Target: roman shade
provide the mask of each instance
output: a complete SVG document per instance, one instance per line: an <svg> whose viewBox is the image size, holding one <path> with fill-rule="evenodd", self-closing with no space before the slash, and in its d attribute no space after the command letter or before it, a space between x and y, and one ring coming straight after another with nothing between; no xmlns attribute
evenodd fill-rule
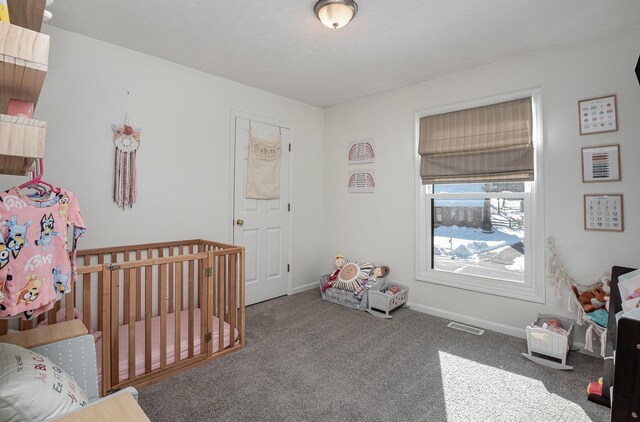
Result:
<svg viewBox="0 0 640 422"><path fill-rule="evenodd" d="M528 97L507 102L424 117L420 121L419 153L421 157L420 172L423 184L446 183L463 183L497 181L530 181L534 179L534 153L532 137L532 99Z"/></svg>

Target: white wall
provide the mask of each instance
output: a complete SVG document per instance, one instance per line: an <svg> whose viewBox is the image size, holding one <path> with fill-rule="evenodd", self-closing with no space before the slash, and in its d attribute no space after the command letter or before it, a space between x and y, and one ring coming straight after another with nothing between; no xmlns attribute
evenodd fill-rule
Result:
<svg viewBox="0 0 640 422"><path fill-rule="evenodd" d="M294 288L316 279L320 270L322 210L318 200L322 191L323 113L321 109L156 58L45 25L44 31L51 35L49 71L35 114L36 118L48 121L45 167L45 179L77 194L88 232L78 245L82 248L198 238L229 242L229 227L233 218L229 211L231 111L235 110L290 123L294 130L294 157L292 171L293 227L293 248L292 276ZM138 202L132 210L121 211L111 200L113 165L112 123L120 123L125 110L131 113L134 126L143 128L138 160ZM0 187L5 189L25 179L0 176Z"/></svg>
<svg viewBox="0 0 640 422"><path fill-rule="evenodd" d="M459 319L522 336L524 326L532 321L538 312L566 314L567 302L556 300L554 286L546 284L546 304L542 305L416 281L414 277L415 155L414 115L417 111L475 100L541 86L543 99L544 149L545 238L553 235L567 271L579 281L590 283L609 271L612 265L640 266L640 234L638 182L640 178L640 118L640 87L633 72L639 53L640 26L631 30L604 38L558 48L474 69L325 109L325 152L324 179L325 227L323 247L324 269L332 268L332 257L337 253L390 266L392 280L410 285L410 301L436 313L461 314ZM587 232L583 230L583 197L584 193L624 193L625 233ZM346 152L348 142L365 138L374 138L377 151L375 167L377 179L376 194L348 194L346 184L347 171ZM585 184L581 182L581 147L620 143L622 156L622 182ZM620 131L580 137L578 129L577 100L617 93Z"/></svg>

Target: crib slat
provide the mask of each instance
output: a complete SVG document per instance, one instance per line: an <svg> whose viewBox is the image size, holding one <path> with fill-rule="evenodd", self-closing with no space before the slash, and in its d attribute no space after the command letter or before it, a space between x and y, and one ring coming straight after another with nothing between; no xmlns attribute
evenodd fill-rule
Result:
<svg viewBox="0 0 640 422"><path fill-rule="evenodd" d="M240 278L239 282L240 298L240 312L239 331L240 343L244 348L245 342L245 251L242 247L240 254Z"/></svg>
<svg viewBox="0 0 640 422"><path fill-rule="evenodd" d="M110 311L111 318L110 324L111 334L111 380L112 386L118 385L120 380L119 379L119 318L119 277L119 270L111 270L111 313Z"/></svg>
<svg viewBox="0 0 640 422"><path fill-rule="evenodd" d="M152 309L152 266L146 266L145 269L145 373L151 373L151 331Z"/></svg>
<svg viewBox="0 0 640 422"><path fill-rule="evenodd" d="M204 260L197 260L197 274L198 294L198 298L197 307L202 310L204 304L203 289L203 285L202 281L204 277L204 266L203 268ZM192 250L193 254L202 252L201 245L192 245ZM203 318L200 319L203 321Z"/></svg>
<svg viewBox="0 0 640 422"><path fill-rule="evenodd" d="M217 272L215 271L215 267L216 261L213 256L213 255L210 251L208 254L208 260L209 264L212 268L211 277L207 279L208 289L207 298L208 296L207 305L207 323L209 328L213 333L213 321L215 305L214 298L216 287ZM213 341L208 342L208 348L207 352L210 357L213 353Z"/></svg>
<svg viewBox="0 0 640 422"><path fill-rule="evenodd" d="M91 331L91 290L91 274L82 274L83 296L83 322L87 330ZM89 267L90 263L90 256L86 255L84 258L84 265Z"/></svg>
<svg viewBox="0 0 640 422"><path fill-rule="evenodd" d="M180 362L181 354L181 321L182 299L182 270L183 272L182 262L176 263L175 276L175 337L174 344L175 348L174 353L175 358L174 363L176 364Z"/></svg>
<svg viewBox="0 0 640 422"><path fill-rule="evenodd" d="M224 349L224 334L225 300L226 271L226 256L218 256L218 270L219 274L218 279L218 321L219 325L218 329L219 337L219 341L218 352L222 352Z"/></svg>
<svg viewBox="0 0 640 422"><path fill-rule="evenodd" d="M70 291L64 295L65 301L65 320L70 321L74 319L74 310L76 302L76 291L78 283L73 281L70 273L69 287Z"/></svg>
<svg viewBox="0 0 640 422"><path fill-rule="evenodd" d="M198 273L199 300L200 318L200 339L199 354L206 354L207 352L205 348L206 343L205 342L208 327L207 323L205 302L206 298L207 283L206 282L204 269L208 267L208 258L206 258L198 261L199 270Z"/></svg>
<svg viewBox="0 0 640 422"><path fill-rule="evenodd" d="M166 345L167 340L166 331L167 306L166 301L166 264L159 265L159 304L158 304L160 316L160 368L163 369L166 367L167 350Z"/></svg>
<svg viewBox="0 0 640 422"><path fill-rule="evenodd" d="M8 331L8 321L6 320L0 320L0 335L6 335Z"/></svg>
<svg viewBox="0 0 640 422"><path fill-rule="evenodd" d="M135 270L130 269L125 271L125 275L129 275L130 280L128 292L128 297L125 301L128 299L129 305L129 368L129 379L131 380L135 379L135 361L136 353L135 328L136 318L135 314L136 310L136 297L135 292L137 279Z"/></svg>
<svg viewBox="0 0 640 422"><path fill-rule="evenodd" d="M98 305L98 330L104 331L103 320L104 322L103 313L104 313L103 306L103 300L101 300L104 294L105 289L103 277L103 273L101 270L98 274L98 298L99 296ZM100 254L98 257L98 261L99 265L104 265L104 255Z"/></svg>
<svg viewBox="0 0 640 422"><path fill-rule="evenodd" d="M48 311L48 324L53 324L57 323L57 318L55 306L53 306L55 307ZM22 331L22 324L20 328ZM58 304L57 302L56 305Z"/></svg>
<svg viewBox="0 0 640 422"><path fill-rule="evenodd" d="M25 331L34 328L33 325L33 321L31 320L27 321L27 320L20 319L19 326L19 330L21 331Z"/></svg>
<svg viewBox="0 0 640 422"><path fill-rule="evenodd" d="M142 272L141 267L136 267L136 299L137 297L136 304L136 321L140 321L142 318L142 293L141 289L142 281ZM136 252L136 260L139 261L142 259L142 250L138 249Z"/></svg>
<svg viewBox="0 0 640 422"><path fill-rule="evenodd" d="M189 308L188 315L188 357L190 358L194 356L194 309L195 303L194 272L194 261L189 259L188 266L188 304Z"/></svg>
<svg viewBox="0 0 640 422"><path fill-rule="evenodd" d="M174 264L169 264L168 272L169 292L169 313L174 313L174 283L175 285L174 278ZM173 247L168 247L168 256L171 257L173 256Z"/></svg>
<svg viewBox="0 0 640 422"><path fill-rule="evenodd" d="M233 346L235 342L234 339L234 334L237 323L237 300L236 296L237 280L237 254L233 253L230 257L230 263L228 287L229 305L229 323L230 327L229 336L229 345Z"/></svg>
<svg viewBox="0 0 640 422"><path fill-rule="evenodd" d="M102 390L101 392L104 396L111 388L111 380L110 376L111 372L111 361L109 352L111 343L111 333L109 325L110 320L109 313L109 301L111 297L111 271L110 271L103 267L103 271L99 275L99 280L104 282L104 284L100 282L99 285L99 290L102 295L98 298L99 305L102 311L99 316L99 320L104 322L106 326L102 326L100 322L99 322L102 333L102 371L103 375ZM104 262L103 255L100 255L98 260Z"/></svg>
<svg viewBox="0 0 640 422"><path fill-rule="evenodd" d="M129 324L130 311L129 310L130 304L126 296L129 291L130 279L130 271L124 269L124 287L123 291L125 292L125 298L123 304L124 309L123 310L123 325ZM127 251L122 254L124 255L123 260L125 262L129 262L129 252Z"/></svg>

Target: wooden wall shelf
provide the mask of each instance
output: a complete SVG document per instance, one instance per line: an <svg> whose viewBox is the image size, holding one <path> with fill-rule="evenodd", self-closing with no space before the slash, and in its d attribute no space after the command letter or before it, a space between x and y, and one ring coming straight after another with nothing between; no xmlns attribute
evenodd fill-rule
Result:
<svg viewBox="0 0 640 422"><path fill-rule="evenodd" d="M14 98L37 103L48 68L49 36L16 25L0 22L0 113L6 112L8 100Z"/></svg>
<svg viewBox="0 0 640 422"><path fill-rule="evenodd" d="M26 175L32 168L35 160L39 158L44 158L46 129L46 122L30 119L22 119L12 116L0 115L0 173L16 175Z"/></svg>
<svg viewBox="0 0 640 422"><path fill-rule="evenodd" d="M8 7L11 23L35 31L40 32L43 20L43 15L45 8L46 0L8 0Z"/></svg>

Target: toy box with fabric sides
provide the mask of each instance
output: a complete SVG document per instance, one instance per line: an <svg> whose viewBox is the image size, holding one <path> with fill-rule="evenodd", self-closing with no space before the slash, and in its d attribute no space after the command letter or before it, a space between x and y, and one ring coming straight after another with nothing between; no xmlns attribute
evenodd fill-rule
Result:
<svg viewBox="0 0 640 422"><path fill-rule="evenodd" d="M526 328L526 333L528 352L521 355L536 363L555 369L568 370L573 370L572 366L566 365L566 361L568 352L572 348L574 333L574 321L569 319L557 316L544 314L539 314L535 322ZM549 320L555 320L559 322L561 327L556 327L549 325Z"/></svg>
<svg viewBox="0 0 640 422"><path fill-rule="evenodd" d="M409 288L403 285L384 280L381 286L377 289L369 291L369 301L367 311L371 314L378 317L388 319L393 317L388 313L397 308L406 304L408 300L408 294Z"/></svg>
<svg viewBox="0 0 640 422"><path fill-rule="evenodd" d="M319 283L322 299L329 302L341 305L358 310L363 310L367 309L369 292L380 288L378 287L383 284L383 279L380 279L374 283L366 286L360 298L352 291L332 287L328 288L323 293L322 288L329 280L330 274L323 274L320 279Z"/></svg>

